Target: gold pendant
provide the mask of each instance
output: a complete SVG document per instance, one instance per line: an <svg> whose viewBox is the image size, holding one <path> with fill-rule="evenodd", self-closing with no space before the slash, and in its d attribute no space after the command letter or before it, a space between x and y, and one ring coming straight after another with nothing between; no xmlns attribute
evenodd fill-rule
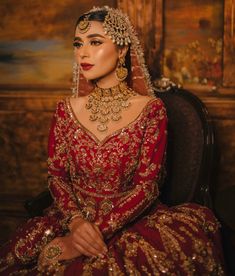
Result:
<svg viewBox="0 0 235 276"><path fill-rule="evenodd" d="M112 120L114 121L118 121L122 118L120 114L113 114L111 117Z"/></svg>
<svg viewBox="0 0 235 276"><path fill-rule="evenodd" d="M122 118L121 113L124 108L128 108L130 106L130 102L128 101L130 97L136 95L134 91L129 88L125 82L121 82L116 86L111 88L105 89L97 87L96 86L92 93L88 97L88 102L86 105L86 109L90 110L91 114L89 118L92 122L98 120L97 130L104 133L108 128L107 124L110 120L114 121L118 121Z"/></svg>
<svg viewBox="0 0 235 276"><path fill-rule="evenodd" d="M97 128L98 131L103 132L107 130L108 129L107 125L101 124L102 125L98 125Z"/></svg>
<svg viewBox="0 0 235 276"><path fill-rule="evenodd" d="M98 120L99 122L103 124L108 122L110 120L106 117L100 117Z"/></svg>
<svg viewBox="0 0 235 276"><path fill-rule="evenodd" d="M112 106L112 111L115 113L117 113L121 111L120 107L116 106L114 106L113 108Z"/></svg>
<svg viewBox="0 0 235 276"><path fill-rule="evenodd" d="M89 117L90 120L92 121L96 121L98 118L98 116L94 114L91 114Z"/></svg>
<svg viewBox="0 0 235 276"><path fill-rule="evenodd" d="M128 102L122 102L121 106L125 108L129 107L130 103Z"/></svg>

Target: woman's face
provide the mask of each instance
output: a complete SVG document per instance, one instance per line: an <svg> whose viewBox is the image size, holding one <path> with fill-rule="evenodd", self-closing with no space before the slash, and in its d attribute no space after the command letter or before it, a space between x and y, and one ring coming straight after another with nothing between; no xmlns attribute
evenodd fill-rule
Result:
<svg viewBox="0 0 235 276"><path fill-rule="evenodd" d="M85 33L81 33L77 27L76 29L74 42L75 50L75 56L77 63L78 63L82 73L87 80L97 80L97 84L101 87L105 88L113 86L118 83L115 76L115 69L116 69L119 57L123 56L126 52L125 48L119 49L105 33L103 28L102 23L95 21L90 21L90 27Z"/></svg>

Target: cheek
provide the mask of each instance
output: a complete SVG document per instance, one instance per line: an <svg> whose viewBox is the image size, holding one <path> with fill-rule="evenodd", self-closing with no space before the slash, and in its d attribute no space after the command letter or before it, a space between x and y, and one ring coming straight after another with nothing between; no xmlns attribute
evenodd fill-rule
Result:
<svg viewBox="0 0 235 276"><path fill-rule="evenodd" d="M95 56L95 62L101 66L103 67L104 65L105 67L108 66L110 68L116 66L118 57L118 53L114 49L107 47L105 48L101 48L96 51Z"/></svg>

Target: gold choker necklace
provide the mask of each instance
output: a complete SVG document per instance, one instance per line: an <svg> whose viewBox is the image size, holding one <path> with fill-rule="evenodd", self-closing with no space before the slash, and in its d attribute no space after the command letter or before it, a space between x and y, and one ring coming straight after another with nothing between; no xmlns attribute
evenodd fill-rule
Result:
<svg viewBox="0 0 235 276"><path fill-rule="evenodd" d="M104 89L97 86L94 89L88 97L88 102L86 105L86 109L90 110L91 114L88 118L92 121L98 121L97 130L101 132L108 130L108 124L110 120L114 121L118 121L122 118L121 113L123 109L127 108L132 104L128 100L131 96L135 96L137 93L130 89L125 82L120 82L117 86L110 88Z"/></svg>

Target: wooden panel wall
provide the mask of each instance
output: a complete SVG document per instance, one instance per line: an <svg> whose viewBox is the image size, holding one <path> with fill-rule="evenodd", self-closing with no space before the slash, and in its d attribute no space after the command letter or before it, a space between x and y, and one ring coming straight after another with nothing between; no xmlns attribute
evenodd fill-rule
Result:
<svg viewBox="0 0 235 276"><path fill-rule="evenodd" d="M235 232L235 215L232 214L231 210L235 210L235 200L231 199L231 194L233 194L235 199L235 143L235 93L234 80L231 76L235 66L234 59L235 55L233 53L235 48L234 39L234 1L224 0L223 4L218 1L213 2L206 1L206 7L211 11L216 11L214 15L207 18L208 24L208 29L211 26L217 26L215 29L211 28L209 34L214 32L218 35L224 33L224 51L219 51L223 64L223 79L221 74L218 81L218 85L213 84L187 83L183 83L183 87L198 96L206 105L213 119L216 134L217 152L217 169L214 173L214 198L216 211L229 225L233 225ZM189 14L186 14L188 10L194 11L192 22L185 26L185 30L189 31L188 26L193 30L200 30L200 25L206 12L205 10L199 15L195 12L199 8L194 5L197 1L189 0L182 2L166 1L158 0L152 1L130 0L128 6L123 0L118 0L118 6L129 15L134 25L140 34L145 33L155 41L155 45L160 53L160 58L157 63L157 69L165 58L166 37L170 37L172 41L177 41L177 30L182 49L187 41L182 40L183 23L182 19L190 20ZM170 12L167 8L171 9L171 15L175 18L167 18L176 22L181 21L181 32L176 28L167 29L166 15ZM154 32L151 32L151 26L157 26L156 29L163 28L159 32L159 37L154 37ZM140 35L141 41L146 50L149 40L144 35ZM210 39L210 36L207 37L205 32L202 37L205 40ZM149 18L148 10L151 5L152 11ZM176 62L178 67L183 66L180 62ZM147 24L150 17L152 21L151 24ZM224 12L224 24L221 16ZM202 35L202 30L198 32L198 36ZM191 57L190 64L195 63ZM155 66L155 63L149 63L150 66ZM148 57L149 57L149 51L145 51ZM204 6L204 1L199 3ZM224 54L224 59L221 55ZM161 70L164 71L162 66ZM220 22L218 26L216 24ZM225 85L223 86L223 80Z"/></svg>
<svg viewBox="0 0 235 276"><path fill-rule="evenodd" d="M34 196L43 191L47 185L47 139L52 115L55 109L56 103L59 99L65 97L68 93L56 90L48 91L43 90L25 91L9 90L3 89L0 93L0 123L1 127L0 134L0 173L1 177L0 202L0 243L6 240L16 227L27 219L27 214L24 208L24 201Z"/></svg>
<svg viewBox="0 0 235 276"><path fill-rule="evenodd" d="M234 79L235 71L235 1L233 0L225 0L224 3L224 71L223 82L224 86L231 86L235 87L235 77Z"/></svg>

